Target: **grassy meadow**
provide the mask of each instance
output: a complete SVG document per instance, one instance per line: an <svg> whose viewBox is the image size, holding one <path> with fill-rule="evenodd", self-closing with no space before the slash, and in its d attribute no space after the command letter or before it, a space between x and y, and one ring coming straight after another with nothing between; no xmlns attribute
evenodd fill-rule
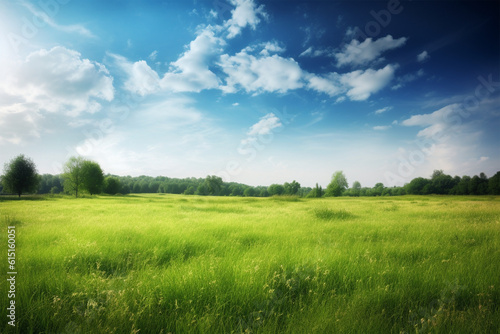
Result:
<svg viewBox="0 0 500 334"><path fill-rule="evenodd" d="M293 197L258 198L157 195L98 196L90 198L46 197L19 200L0 200L1 248L7 250L7 226L15 224L17 237L16 328L7 325L7 280L1 279L2 333L316 333L500 333L500 197L470 197L410 196L394 197L301 199ZM3 278L8 271L6 250L0 262Z"/></svg>

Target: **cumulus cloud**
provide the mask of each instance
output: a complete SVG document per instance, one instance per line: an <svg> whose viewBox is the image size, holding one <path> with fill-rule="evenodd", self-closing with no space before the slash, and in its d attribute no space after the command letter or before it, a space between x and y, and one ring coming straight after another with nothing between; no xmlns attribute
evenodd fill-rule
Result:
<svg viewBox="0 0 500 334"><path fill-rule="evenodd" d="M478 168L483 168L479 165L486 160L481 158L482 151L481 146L483 134L484 122L490 122L487 119L479 120L478 119L466 121L470 115L465 114L461 104L450 104L431 113L420 114L414 115L400 123L402 126L413 126L423 128L417 132L417 141L423 144L422 150L426 156L426 162L429 166L429 170L436 169L442 169L447 171L451 174L460 172L477 173ZM487 109L488 107L485 103L483 108ZM488 114L482 114L483 117Z"/></svg>
<svg viewBox="0 0 500 334"><path fill-rule="evenodd" d="M329 73L323 76L319 76L314 74L308 74L308 82L307 87L318 92L328 94L326 95L333 96L338 95L345 91L344 87L340 83L341 75L335 72Z"/></svg>
<svg viewBox="0 0 500 334"><path fill-rule="evenodd" d="M430 57L427 51L423 51L423 52L417 55L417 61L419 62L423 62L429 59Z"/></svg>
<svg viewBox="0 0 500 334"><path fill-rule="evenodd" d="M43 131L51 131L40 124L48 122L52 114L75 117L84 112L94 113L100 110L102 101L111 101L114 97L113 79L106 68L101 64L82 58L78 52L61 47L55 47L50 50L40 50L32 53L23 61L8 69L0 86L0 95L2 99L0 106L0 143L20 144L29 139L39 138Z"/></svg>
<svg viewBox="0 0 500 334"><path fill-rule="evenodd" d="M127 73L127 78L124 84L124 88L129 91L138 94L142 96L157 92L160 88L160 79L158 75L146 62L142 60L134 63L130 62L125 58L119 55L109 54L115 61L123 71Z"/></svg>
<svg viewBox="0 0 500 334"><path fill-rule="evenodd" d="M222 87L223 91L230 93L236 92L240 87L248 92L278 92L283 93L303 86L301 79L302 75L302 71L298 63L291 58L286 58L276 55L268 56L260 54L257 56L251 54L245 49L233 56L222 55L219 64L226 75L226 85Z"/></svg>
<svg viewBox="0 0 500 334"><path fill-rule="evenodd" d="M274 113L269 113L263 117L255 124L251 126L247 134L247 135L251 136L264 135L270 134L273 129L277 128L282 126L282 125L279 118L274 115Z"/></svg>
<svg viewBox="0 0 500 334"><path fill-rule="evenodd" d="M232 17L225 22L224 27L228 30L227 38L231 39L235 37L241 33L241 30L247 26L249 26L253 29L255 29L261 18L267 18L267 14L265 13L263 5L257 6L253 0L231 0L231 3L236 7L231 11Z"/></svg>
<svg viewBox="0 0 500 334"><path fill-rule="evenodd" d="M60 112L72 115L76 115L82 112L94 112L100 109L99 100L111 101L114 97L113 79L106 68L101 64L86 59L82 59L80 53L61 47L55 47L49 51L44 49L31 53L6 79L6 83L3 88L6 93L18 97L25 103L35 104L41 110L52 112Z"/></svg>
<svg viewBox="0 0 500 334"><path fill-rule="evenodd" d="M347 95L351 100L359 101L368 99L370 95L377 92L386 86L393 79L396 66L388 64L384 68L377 70L369 69L364 71L360 70L355 71L342 75L341 80L340 81L348 88Z"/></svg>
<svg viewBox="0 0 500 334"><path fill-rule="evenodd" d="M406 37L395 39L390 35L385 36L387 37L380 38L374 41L372 38L367 38L365 41L361 42L355 39L348 44L344 45L343 49L334 55L337 60L337 66L352 65L365 65L377 59L383 52L403 46L408 41Z"/></svg>
<svg viewBox="0 0 500 334"><path fill-rule="evenodd" d="M397 66L393 65L387 65L383 68L378 70L371 69L363 70L359 70L342 74L334 72L321 76L313 74L309 74L307 88L333 96L341 94L345 94L350 100L357 101L367 100L373 94L384 88L393 79L395 70Z"/></svg>
<svg viewBox="0 0 500 334"><path fill-rule="evenodd" d="M215 35L213 29L209 26L201 31L194 40L190 43L188 49L175 62L171 63L170 69L161 80L160 85L165 89L178 92L198 92L204 89L210 89L219 87L219 80L215 74L209 69L209 61L213 56L222 52L222 47L225 43L223 39Z"/></svg>

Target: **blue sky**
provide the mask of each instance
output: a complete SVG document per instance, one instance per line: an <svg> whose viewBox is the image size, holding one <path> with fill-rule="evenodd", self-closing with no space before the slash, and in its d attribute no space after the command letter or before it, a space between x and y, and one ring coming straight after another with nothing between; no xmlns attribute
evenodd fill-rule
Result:
<svg viewBox="0 0 500 334"><path fill-rule="evenodd" d="M137 176L202 177L215 174L227 180L260 186L297 180L304 186L327 185L334 171L343 170L350 184L356 180L366 187L382 181L386 186L402 185L419 176L428 177L435 168L452 175L493 174L500 169L500 7L497 1L291 1L269 0L151 1L104 1L45 0L0 2L0 165L21 153L33 158L41 173L59 174L62 165L71 155L81 155L99 162L106 173Z"/></svg>

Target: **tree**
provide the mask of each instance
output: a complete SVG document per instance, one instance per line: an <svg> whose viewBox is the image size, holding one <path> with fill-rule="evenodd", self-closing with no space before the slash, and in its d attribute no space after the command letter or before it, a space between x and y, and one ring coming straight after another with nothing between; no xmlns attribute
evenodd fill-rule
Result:
<svg viewBox="0 0 500 334"><path fill-rule="evenodd" d="M355 181L352 186L351 193L352 196L360 196L361 186L360 182L359 181Z"/></svg>
<svg viewBox="0 0 500 334"><path fill-rule="evenodd" d="M375 196L382 196L383 194L384 188L385 190L383 183L376 183L374 187L372 189L372 195Z"/></svg>
<svg viewBox="0 0 500 334"><path fill-rule="evenodd" d="M277 184L273 184L268 187L268 192L270 196L278 195L282 195L284 193L284 189L283 185Z"/></svg>
<svg viewBox="0 0 500 334"><path fill-rule="evenodd" d="M221 177L218 177L214 175L210 176L207 176L205 179L204 184L207 190L208 195L218 195L221 189L223 182Z"/></svg>
<svg viewBox="0 0 500 334"><path fill-rule="evenodd" d="M300 188L300 183L299 183L294 180L292 183L289 183L287 181L284 185L284 194L291 195L296 195L298 192Z"/></svg>
<svg viewBox="0 0 500 334"><path fill-rule="evenodd" d="M455 185L455 181L454 180L450 175L446 175L442 170L434 170L434 171L431 178L431 185L432 191L430 192L437 194L449 194L451 190Z"/></svg>
<svg viewBox="0 0 500 334"><path fill-rule="evenodd" d="M120 181L118 178L110 176L109 176L104 180L104 184L103 191L108 194L113 195L114 195L119 192L121 188Z"/></svg>
<svg viewBox="0 0 500 334"><path fill-rule="evenodd" d="M424 191L424 189L430 182L430 180L421 177L417 177L417 178L411 180L410 183L405 186L407 194L411 194L418 195L422 195Z"/></svg>
<svg viewBox="0 0 500 334"><path fill-rule="evenodd" d="M337 171L333 174L332 179L330 183L327 187L325 194L325 196L333 196L337 197L342 195L343 192L347 189L348 185L347 180L345 176L342 171Z"/></svg>
<svg viewBox="0 0 500 334"><path fill-rule="evenodd" d="M311 198L318 198L322 197L324 193L321 186L317 185L319 184L317 182L315 187L308 193L306 197Z"/></svg>
<svg viewBox="0 0 500 334"><path fill-rule="evenodd" d="M489 179L488 184L488 189L490 194L496 195L500 195L500 171L493 176Z"/></svg>
<svg viewBox="0 0 500 334"><path fill-rule="evenodd" d="M75 197L78 197L78 192L83 190L84 178L83 167L85 160L81 157L71 157L68 161L64 166L62 176L64 180L64 190L71 194L75 193Z"/></svg>
<svg viewBox="0 0 500 334"><path fill-rule="evenodd" d="M101 192L104 180L104 175L102 170L99 164L93 161L88 160L84 160L82 166L83 184L82 188L90 193L90 195L97 194Z"/></svg>
<svg viewBox="0 0 500 334"><path fill-rule="evenodd" d="M36 166L32 160L23 155L19 155L4 166L4 175L2 178L2 184L4 188L4 191L16 193L20 198L23 192L32 193L36 192L40 182L40 178L37 172Z"/></svg>

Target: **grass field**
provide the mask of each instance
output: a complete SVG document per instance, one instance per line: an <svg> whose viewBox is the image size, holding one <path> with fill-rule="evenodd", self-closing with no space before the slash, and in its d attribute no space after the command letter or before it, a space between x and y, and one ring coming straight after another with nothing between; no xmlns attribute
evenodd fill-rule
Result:
<svg viewBox="0 0 500 334"><path fill-rule="evenodd" d="M161 195L131 195L122 197L66 198L45 198L37 200L0 200L0 220L2 224L1 249L7 248L7 226L16 225L17 266L16 297L16 328L7 325L7 281L2 278L0 300L3 312L0 332L39 333L302 333L500 333L500 197L422 197L300 199L291 197L277 198L244 198ZM0 265L4 277L8 271L6 250Z"/></svg>

